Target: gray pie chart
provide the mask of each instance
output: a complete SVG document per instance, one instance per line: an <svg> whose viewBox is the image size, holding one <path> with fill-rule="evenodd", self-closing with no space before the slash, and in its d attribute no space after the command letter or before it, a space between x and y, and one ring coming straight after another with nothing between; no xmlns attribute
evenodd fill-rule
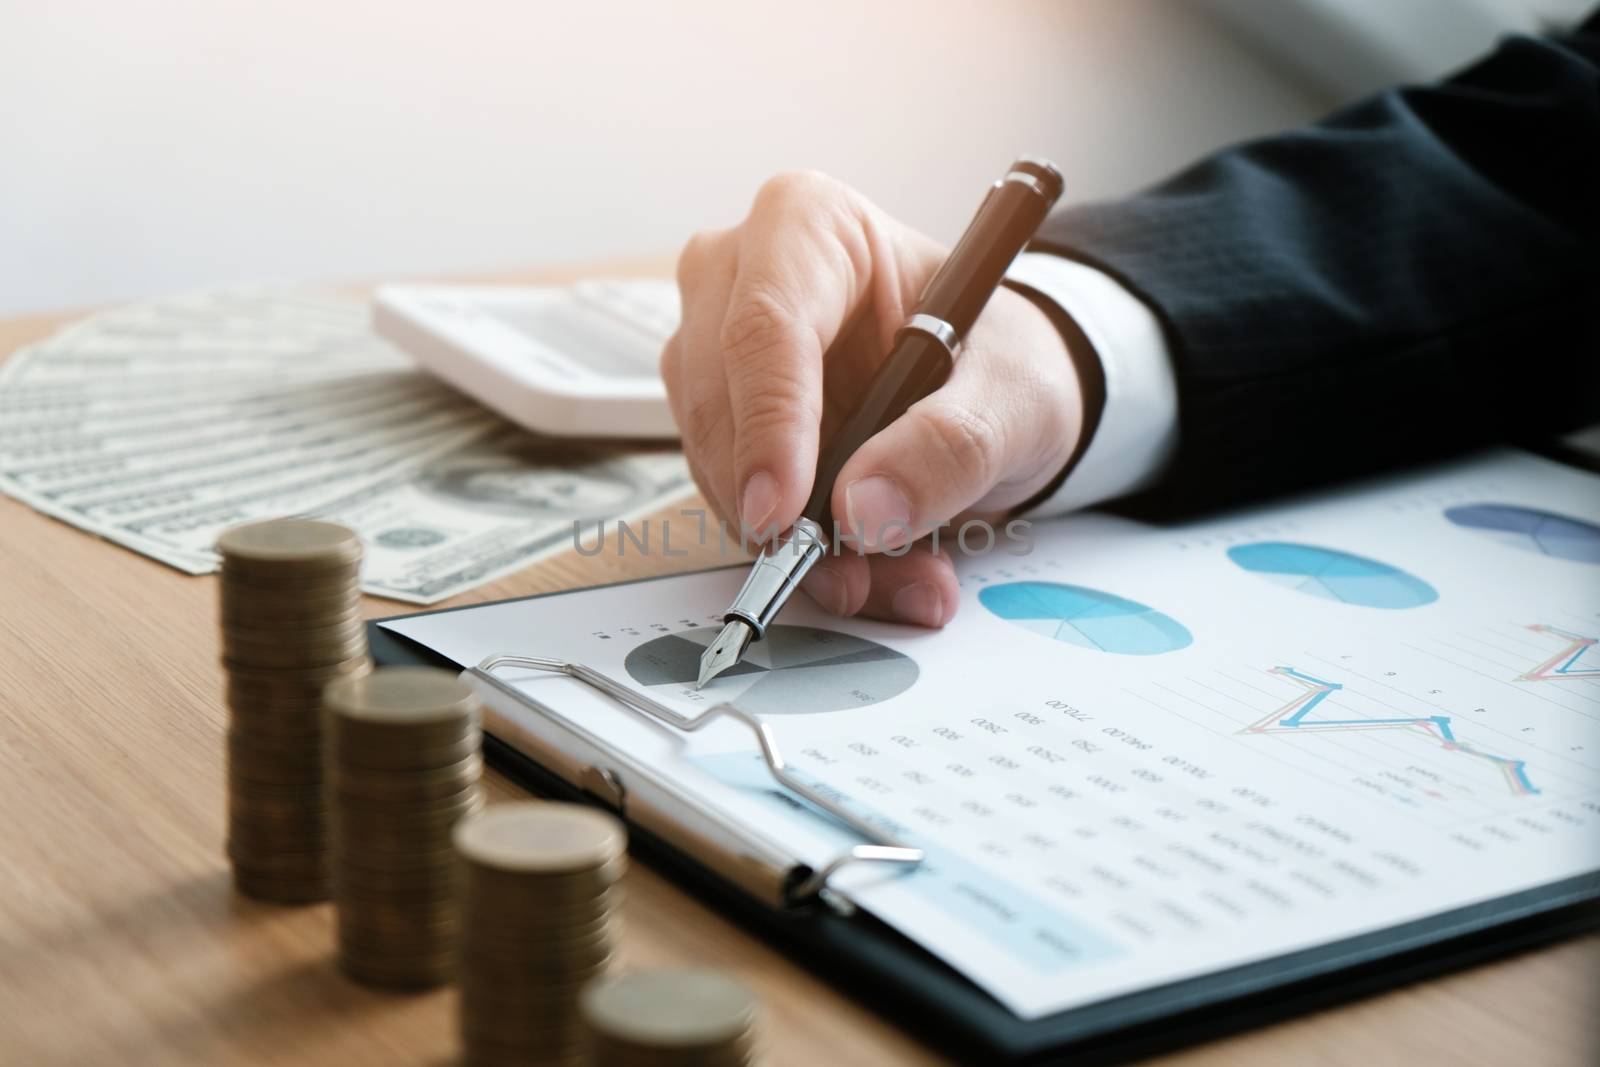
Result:
<svg viewBox="0 0 1600 1067"><path fill-rule="evenodd" d="M751 713L770 715L822 713L865 707L897 696L913 686L920 672L913 659L878 643L843 633L803 626L774 625L763 640L752 644L743 660L708 685L704 693L713 700L730 702ZM692 686L697 677L701 655L718 633L719 627L705 627L655 638L635 647L625 658L624 667L630 677L641 686L670 696Z"/></svg>

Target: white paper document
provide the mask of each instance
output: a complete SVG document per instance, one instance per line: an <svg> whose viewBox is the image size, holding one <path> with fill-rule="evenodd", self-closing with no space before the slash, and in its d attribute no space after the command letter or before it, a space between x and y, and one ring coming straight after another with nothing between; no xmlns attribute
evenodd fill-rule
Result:
<svg viewBox="0 0 1600 1067"><path fill-rule="evenodd" d="M1600 870L1600 479L1526 454L1502 452L1438 469L1187 527L1152 527L1099 514L1034 526L1030 552L958 559L963 604L943 632L829 617L798 596L745 663L694 693L698 657L744 573L741 567L396 621L388 627L465 665L499 653L578 660L684 711L726 700L767 718L796 771L878 825L927 850L928 862L909 874L861 867L841 879L852 900L950 963L1020 1016L1032 1017L1370 932ZM564 677L505 674L507 679L813 865L827 861L852 839L822 816L776 797L747 732L730 722L676 738Z"/></svg>

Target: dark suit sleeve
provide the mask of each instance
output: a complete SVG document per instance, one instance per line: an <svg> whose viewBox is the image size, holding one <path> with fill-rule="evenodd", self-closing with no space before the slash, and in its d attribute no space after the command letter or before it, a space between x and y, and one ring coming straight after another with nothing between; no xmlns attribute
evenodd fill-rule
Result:
<svg viewBox="0 0 1600 1067"><path fill-rule="evenodd" d="M1565 38L1510 38L1492 55L1440 85L1391 90L1309 127L1225 150L1134 198L1067 209L1047 220L1034 247L1084 261L1110 273L1153 308L1164 324L1179 386L1179 453L1145 501L1158 511L1190 511L1308 486L1497 441L1551 434L1600 417L1600 15L1592 14L1584 28Z"/></svg>

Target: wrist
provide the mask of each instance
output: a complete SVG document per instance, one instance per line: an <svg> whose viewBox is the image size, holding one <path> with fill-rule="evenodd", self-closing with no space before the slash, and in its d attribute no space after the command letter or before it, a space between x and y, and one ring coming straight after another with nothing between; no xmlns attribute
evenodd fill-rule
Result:
<svg viewBox="0 0 1600 1067"><path fill-rule="evenodd" d="M1092 440L1105 409L1106 381L1103 365L1092 343L1073 318L1052 299L1027 285L1008 278L1001 284L1016 293L1044 315L1059 336L1077 383L1079 418L1075 420L1078 430L1065 459L1041 488L1011 510L1018 514L1027 512L1054 494L1078 464Z"/></svg>

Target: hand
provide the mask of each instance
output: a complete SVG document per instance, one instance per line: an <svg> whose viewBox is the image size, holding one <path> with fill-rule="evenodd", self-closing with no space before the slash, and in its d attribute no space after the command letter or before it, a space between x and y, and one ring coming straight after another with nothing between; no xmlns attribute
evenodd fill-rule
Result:
<svg viewBox="0 0 1600 1067"><path fill-rule="evenodd" d="M947 255L944 247L888 217L854 190L820 174L788 174L763 184L747 219L732 229L695 235L677 265L683 310L680 328L665 346L661 370L694 477L718 516L758 535L786 529L797 519L811 490L820 439L842 420L911 311L919 292ZM832 494L834 516L867 554L845 548L815 565L803 586L823 609L942 627L954 614L959 596L950 551L958 524L975 517L994 522L1047 485L1071 457L1084 420L1078 380L1059 330L1030 300L1002 287L971 329L947 382L870 440L844 466ZM924 536L947 522L937 553ZM828 352L842 332L847 342Z"/></svg>

